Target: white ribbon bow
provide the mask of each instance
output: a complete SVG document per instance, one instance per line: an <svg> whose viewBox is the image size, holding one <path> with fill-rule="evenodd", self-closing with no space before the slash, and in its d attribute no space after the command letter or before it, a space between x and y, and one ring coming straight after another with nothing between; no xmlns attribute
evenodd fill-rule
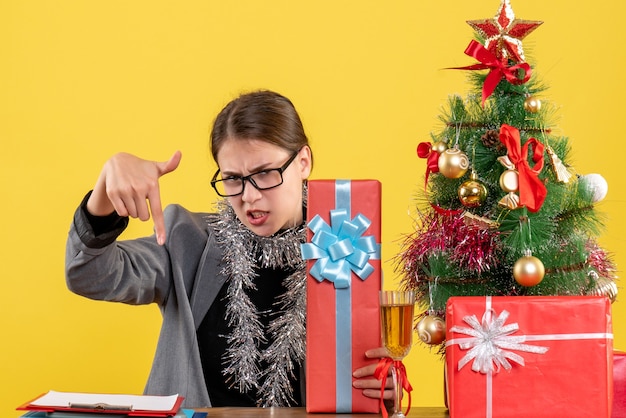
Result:
<svg viewBox="0 0 626 418"><path fill-rule="evenodd" d="M451 327L450 331L472 336L469 338L462 338L457 340L461 349L470 351L458 362L458 370L474 359L471 370L485 374L499 372L501 367L510 370L512 366L509 360L521 365L525 365L524 359L521 355L507 350L512 350L542 354L548 351L548 347L536 346L521 344L527 340L525 335L513 336L509 335L519 330L519 325L515 323L504 325L510 313L504 309L494 321L495 312L493 309L487 309L480 323L475 315L463 317L463 321L467 323L471 328L456 326Z"/></svg>

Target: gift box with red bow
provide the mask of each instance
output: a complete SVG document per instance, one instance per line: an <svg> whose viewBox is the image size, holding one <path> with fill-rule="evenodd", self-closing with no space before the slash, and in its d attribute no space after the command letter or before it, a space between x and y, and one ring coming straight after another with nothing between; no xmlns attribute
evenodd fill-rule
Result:
<svg viewBox="0 0 626 418"><path fill-rule="evenodd" d="M446 312L446 366L448 390L448 403L451 418L495 417L501 418L526 416L536 418L571 417L610 418L613 393L613 342L610 302L607 298L575 296L555 297L450 297Z"/></svg>
<svg viewBox="0 0 626 418"><path fill-rule="evenodd" d="M365 358L365 351L381 345L378 293L381 288L381 268L380 253L381 231L381 183L374 180L310 180L308 184L308 202L307 215L308 229L307 242L302 247L303 258L307 260L307 337L306 360L306 412L326 412L343 413L379 411L379 401L375 399L364 397L361 390L353 389L353 370L377 361Z"/></svg>

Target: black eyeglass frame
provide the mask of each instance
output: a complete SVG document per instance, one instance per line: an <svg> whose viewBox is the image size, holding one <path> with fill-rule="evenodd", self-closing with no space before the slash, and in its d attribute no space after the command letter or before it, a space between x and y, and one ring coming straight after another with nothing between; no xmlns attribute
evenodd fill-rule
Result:
<svg viewBox="0 0 626 418"><path fill-rule="evenodd" d="M238 179L242 181L242 188L241 192L234 194L223 194L218 191L216 184L225 180L223 179L216 179L220 172L219 168L215 173L211 181L210 180L211 185L217 194L222 197L234 197L243 194L245 190L246 182L248 182L259 191L272 189L282 185L284 181L283 177L283 173L296 158L300 151L296 151L281 167L277 168L264 169L250 174L246 176L233 176L229 177L229 180ZM281 181L276 185L268 187L261 187L256 184L252 177L261 173L266 173L272 171L276 171L279 173Z"/></svg>

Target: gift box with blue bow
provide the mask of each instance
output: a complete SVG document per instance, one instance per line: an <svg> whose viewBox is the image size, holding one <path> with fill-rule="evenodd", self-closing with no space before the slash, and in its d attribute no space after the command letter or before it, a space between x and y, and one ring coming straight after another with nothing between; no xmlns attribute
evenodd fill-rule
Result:
<svg viewBox="0 0 626 418"><path fill-rule="evenodd" d="M381 288L381 183L375 180L310 180L308 186L308 201L307 216L308 234L307 243L302 245L302 255L307 261L307 349L306 362L307 380L306 395L308 412L332 412L337 413L370 412L375 413L379 411L378 400L364 397L361 391L352 388L354 370L376 361L365 357L365 351L380 346L380 324L378 300L378 293Z"/></svg>

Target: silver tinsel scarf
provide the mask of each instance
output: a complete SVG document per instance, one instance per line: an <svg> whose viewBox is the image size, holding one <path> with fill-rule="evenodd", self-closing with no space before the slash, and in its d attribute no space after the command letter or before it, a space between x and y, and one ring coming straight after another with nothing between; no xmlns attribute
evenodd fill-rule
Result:
<svg viewBox="0 0 626 418"><path fill-rule="evenodd" d="M226 318L233 331L227 338L229 348L224 355L224 374L230 386L237 386L243 394L253 387L258 389L257 405L262 407L281 406L290 406L295 403L289 378L299 372L298 365L304 362L306 341L306 262L302 259L300 245L306 238L306 228L305 224L278 233L270 237L257 236L239 221L230 205L225 199L217 205L221 216L208 218L214 229L218 243L224 248L222 273L227 277L227 307ZM294 273L285 278L283 284L286 290L276 302L277 316L270 322L268 330L264 330L259 318L259 313L245 291L256 289L255 279L257 275L253 269L257 267L295 269ZM259 349L260 344L266 341L266 333L271 336L271 345L264 350ZM261 362L269 366L264 370L260 367Z"/></svg>

